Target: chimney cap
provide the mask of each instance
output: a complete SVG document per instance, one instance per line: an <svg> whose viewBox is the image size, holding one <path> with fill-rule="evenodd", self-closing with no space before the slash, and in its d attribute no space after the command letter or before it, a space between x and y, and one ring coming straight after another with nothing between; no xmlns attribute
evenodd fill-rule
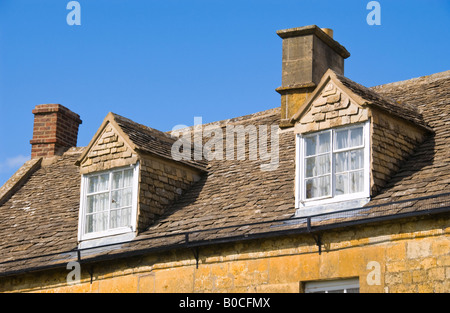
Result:
<svg viewBox="0 0 450 313"><path fill-rule="evenodd" d="M80 124L82 124L82 120L81 120L79 115L75 113L66 107L60 104L55 103L52 103L48 104L44 104L36 105L34 109L32 111L33 114L42 114L58 112L62 112L67 115L69 116Z"/></svg>
<svg viewBox="0 0 450 313"><path fill-rule="evenodd" d="M323 30L316 25L308 25L308 26L286 29L277 31L278 36L284 39L294 37L298 37L310 35L315 35L319 38L339 54L344 59L349 57L350 53L345 48L332 38L334 32L330 29L324 28Z"/></svg>

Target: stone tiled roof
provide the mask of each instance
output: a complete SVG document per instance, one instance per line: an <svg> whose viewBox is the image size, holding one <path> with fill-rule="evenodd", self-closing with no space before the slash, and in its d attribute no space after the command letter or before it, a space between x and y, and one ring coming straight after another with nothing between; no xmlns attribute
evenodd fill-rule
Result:
<svg viewBox="0 0 450 313"><path fill-rule="evenodd" d="M377 93L392 98L401 103L405 102L415 106L422 111L423 117L427 124L433 129L434 133L421 145L417 148L415 152L385 187L379 195L373 199L373 203L399 200L441 193L450 191L450 70L432 75L370 88Z"/></svg>
<svg viewBox="0 0 450 313"><path fill-rule="evenodd" d="M135 122L129 119L114 113L113 114L114 118L117 123L139 150L149 153L158 155L164 158L172 159L171 147L177 138L169 134ZM183 160L177 161L188 165L193 166L202 170L205 170L207 163L205 160Z"/></svg>
<svg viewBox="0 0 450 313"><path fill-rule="evenodd" d="M403 101L397 98L393 98L387 93L376 93L373 89L365 87L347 78L342 75L336 74L337 77L340 81L343 84L353 92L368 102L367 104L388 112L389 113L407 120L418 126L420 126L430 131L430 129L423 117L421 108L416 105L416 100L413 105L411 98L405 98Z"/></svg>
<svg viewBox="0 0 450 313"><path fill-rule="evenodd" d="M330 69L324 74L324 75L316 89L310 97L306 104L302 106L300 110L292 117L292 122L294 122L299 118L301 114L307 110L308 104L312 102L316 93L320 92L322 85L323 87L327 83L329 79L334 80L349 90L355 96L359 97L358 103L361 105L368 105L372 107L383 111L406 120L429 131L432 131L424 119L422 113L422 111L417 105L411 104L407 101L399 101L401 100L391 98L388 94L383 94L375 92L374 90L361 85L351 80L344 76L337 73Z"/></svg>
<svg viewBox="0 0 450 313"><path fill-rule="evenodd" d="M292 218L294 211L295 143L293 130L284 130L279 133L279 168L274 171L261 172L260 165L265 161L234 160L210 161L205 175L173 205L170 210L153 225L137 237L135 241L105 253L105 255L144 250L163 245L169 246L182 243L186 240L185 232L203 231L197 234L193 233L190 240L215 238L263 232L268 233L299 226L298 224L280 223L270 221ZM77 247L77 236L80 178L75 162L84 149L78 148L55 158L53 163L45 162L23 182L23 186L6 199L0 209L0 232L2 239L0 243L0 274L41 266L50 266L56 263L65 264L74 254L67 254L44 257L37 256L68 251ZM450 71L429 76L370 88L372 92L387 98L395 99L397 104L404 102L421 110L424 122L434 131L417 149L379 194L371 200L368 206L441 194L450 191L450 105L449 101ZM215 123L222 128L228 125L270 125L279 123L280 112L278 108L247 116ZM389 206L384 209L383 215L424 209L425 200L419 199ZM124 128L130 125L130 139L134 134L134 122L123 119ZM181 235L141 242L149 237L180 234ZM7 262L13 260L34 256L38 258L21 262ZM261 222L268 223L243 226L238 225ZM379 209L373 209L361 213L368 214ZM332 223L332 219L322 223Z"/></svg>
<svg viewBox="0 0 450 313"><path fill-rule="evenodd" d="M75 163L83 148L69 150L63 155L52 159L50 164L44 162L41 167L29 176L21 188L16 191L0 208L0 238L1 262L38 255L47 254L73 249L77 244L77 235L80 183L80 175Z"/></svg>
<svg viewBox="0 0 450 313"><path fill-rule="evenodd" d="M179 139L169 134L135 122L127 118L111 112L107 115L106 119L111 118L128 138L134 149L141 152L153 154L163 158L172 160L171 146ZM186 160L182 159L182 160L177 161L204 171L207 165L206 160ZM86 154L90 148L86 149Z"/></svg>

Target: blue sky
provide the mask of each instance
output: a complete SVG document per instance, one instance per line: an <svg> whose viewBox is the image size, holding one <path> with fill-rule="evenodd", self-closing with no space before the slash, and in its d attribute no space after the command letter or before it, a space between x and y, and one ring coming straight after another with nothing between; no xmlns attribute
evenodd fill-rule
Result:
<svg viewBox="0 0 450 313"><path fill-rule="evenodd" d="M61 103L80 115L83 122L79 130L78 146L87 145L108 112L112 111L138 122L163 131L171 130L177 124L193 125L195 116L201 116L205 123L257 112L279 106L281 97L274 90L281 85L281 40L276 34L277 30L314 24L334 30L334 38L347 48L352 55L345 62L345 76L367 87L432 74L450 69L449 50L450 0L406 1L379 0L381 8L381 25L367 25L366 18L370 11L366 9L367 0L330 1L254 0L79 0L81 8L81 25L69 26L66 21L68 0L0 0L0 185L4 183L30 155L33 120L32 110L35 105L46 103Z"/></svg>

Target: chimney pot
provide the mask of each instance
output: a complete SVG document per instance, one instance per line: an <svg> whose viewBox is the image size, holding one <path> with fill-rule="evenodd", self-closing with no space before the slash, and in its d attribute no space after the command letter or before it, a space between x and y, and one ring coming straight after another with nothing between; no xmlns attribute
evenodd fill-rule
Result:
<svg viewBox="0 0 450 313"><path fill-rule="evenodd" d="M325 33L331 38L333 38L333 30L329 28L321 28L321 30Z"/></svg>
<svg viewBox="0 0 450 313"><path fill-rule="evenodd" d="M79 115L73 112L67 108L59 104L44 104L40 105L37 105L32 112L34 116L33 138L30 142L32 146L31 158L44 157L50 157L56 155L60 155L70 148L77 145L78 127L82 122Z"/></svg>

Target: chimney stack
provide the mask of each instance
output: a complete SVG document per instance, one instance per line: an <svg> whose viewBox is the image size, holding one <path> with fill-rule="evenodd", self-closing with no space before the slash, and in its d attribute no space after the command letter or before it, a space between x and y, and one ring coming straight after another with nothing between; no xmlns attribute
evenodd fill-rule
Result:
<svg viewBox="0 0 450 313"><path fill-rule="evenodd" d="M308 26L277 31L277 34L283 39L282 46L282 86L275 90L281 95L281 118L280 127L291 127L290 119L300 108L308 97L313 91L326 71L330 69L339 74L344 74L344 59L348 58L350 54L346 49L333 39L333 30L326 28L322 29L315 25Z"/></svg>
<svg viewBox="0 0 450 313"><path fill-rule="evenodd" d="M49 157L62 154L71 147L75 147L77 144L78 128L82 122L79 115L71 111L67 108L59 104L44 104L40 105L37 105L33 111L34 117L33 139L30 142L32 146L31 158L44 157Z"/></svg>

